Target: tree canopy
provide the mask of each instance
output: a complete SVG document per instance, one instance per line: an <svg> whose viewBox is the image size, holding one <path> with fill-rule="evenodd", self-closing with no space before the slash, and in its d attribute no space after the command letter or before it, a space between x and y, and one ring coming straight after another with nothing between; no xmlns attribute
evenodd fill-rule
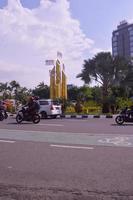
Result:
<svg viewBox="0 0 133 200"><path fill-rule="evenodd" d="M107 102L107 98L109 94L109 91L112 86L119 86L123 83L127 84L127 86L129 81L131 83L130 71L132 71L133 70L133 66L130 60L126 60L125 58L121 57L117 57L113 58L110 52L101 52L94 56L94 58L90 59L84 61L83 68L80 74L77 75L77 78L81 78L85 83L86 84L90 84L93 80L100 84L100 85L102 88L103 104L103 108ZM104 108L103 111L104 113Z"/></svg>
<svg viewBox="0 0 133 200"><path fill-rule="evenodd" d="M128 74L129 70L132 66L129 60L127 60L122 57L117 57L113 58L110 52L102 52L100 53L99 53L93 58L92 59L84 60L83 68L80 74L77 75L77 78L81 78L86 84L89 84L94 80L102 86L106 85L107 86L114 84L114 85L119 82L119 83L126 78L127 74Z"/></svg>

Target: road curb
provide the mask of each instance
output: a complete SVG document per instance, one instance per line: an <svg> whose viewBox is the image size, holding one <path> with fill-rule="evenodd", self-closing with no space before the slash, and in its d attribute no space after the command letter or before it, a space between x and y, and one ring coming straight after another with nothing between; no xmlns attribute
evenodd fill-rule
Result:
<svg viewBox="0 0 133 200"><path fill-rule="evenodd" d="M61 115L61 118L74 119L82 119L95 118L105 118L109 119L115 117L112 115Z"/></svg>
<svg viewBox="0 0 133 200"><path fill-rule="evenodd" d="M103 118L107 119L114 118L114 116L112 115L66 115L62 114L64 115L58 116L58 118L73 119L85 119L96 118L99 119L97 118L102 118L103 120ZM8 116L15 117L16 117L16 114L14 113L15 114L9 113L8 112Z"/></svg>

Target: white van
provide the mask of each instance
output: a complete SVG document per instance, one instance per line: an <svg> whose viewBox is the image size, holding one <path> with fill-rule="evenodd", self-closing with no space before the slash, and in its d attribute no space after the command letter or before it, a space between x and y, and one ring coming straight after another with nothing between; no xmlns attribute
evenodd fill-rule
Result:
<svg viewBox="0 0 133 200"><path fill-rule="evenodd" d="M56 117L61 115L62 113L61 106L58 102L51 99L39 99L38 102L40 106L40 108L39 113L41 114L41 118L44 119L48 118L48 117L52 118L56 118Z"/></svg>

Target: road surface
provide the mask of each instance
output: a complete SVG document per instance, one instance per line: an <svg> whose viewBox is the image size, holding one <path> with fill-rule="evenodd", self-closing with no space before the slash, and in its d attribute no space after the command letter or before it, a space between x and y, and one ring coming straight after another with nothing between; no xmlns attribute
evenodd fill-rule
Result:
<svg viewBox="0 0 133 200"><path fill-rule="evenodd" d="M32 199L52 199L57 200L55 199L96 200L132 200L133 198L133 125L129 124L121 126L117 126L113 119L63 119L41 120L40 124L36 125L30 123L16 124L15 119L10 117L9 119L0 123L0 200Z"/></svg>

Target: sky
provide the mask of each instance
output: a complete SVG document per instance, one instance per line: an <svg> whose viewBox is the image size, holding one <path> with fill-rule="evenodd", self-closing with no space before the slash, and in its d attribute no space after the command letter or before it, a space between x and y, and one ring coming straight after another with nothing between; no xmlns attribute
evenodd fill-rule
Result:
<svg viewBox="0 0 133 200"><path fill-rule="evenodd" d="M40 82L44 81L45 84L49 85L49 71L53 67L45 65L45 60L49 59L56 60L58 51L62 53L62 58L60 58L61 63L65 63L65 70L67 77L67 83L79 86L84 85L81 80L76 78L76 75L81 72L83 66L84 60L91 58L97 53L101 51L111 51L111 39L112 31L116 29L121 20L126 20L130 23L133 23L133 0L58 0L0 0L0 82L10 82L11 80L15 80L19 82L22 87L33 88L37 86Z"/></svg>

